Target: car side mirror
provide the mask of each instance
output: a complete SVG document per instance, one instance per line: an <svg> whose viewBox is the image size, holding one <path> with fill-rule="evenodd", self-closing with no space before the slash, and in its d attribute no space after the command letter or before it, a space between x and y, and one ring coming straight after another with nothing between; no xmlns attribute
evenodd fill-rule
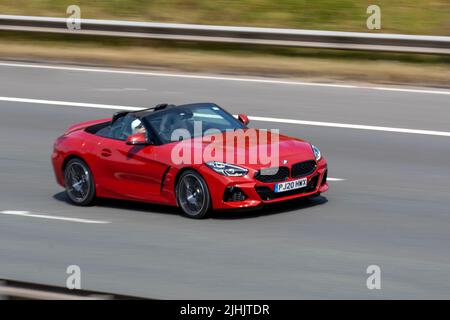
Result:
<svg viewBox="0 0 450 320"><path fill-rule="evenodd" d="M129 145L147 145L148 143L146 136L144 133L137 133L129 136L128 137L126 140L126 144Z"/></svg>
<svg viewBox="0 0 450 320"><path fill-rule="evenodd" d="M245 114L239 114L238 116L238 120L245 125L248 125L250 121L247 115Z"/></svg>

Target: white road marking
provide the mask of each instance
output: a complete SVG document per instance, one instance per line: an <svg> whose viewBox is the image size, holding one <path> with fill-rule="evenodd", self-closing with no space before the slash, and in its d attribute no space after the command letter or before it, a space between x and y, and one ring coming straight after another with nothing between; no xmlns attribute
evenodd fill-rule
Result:
<svg viewBox="0 0 450 320"><path fill-rule="evenodd" d="M73 222L92 224L107 224L112 222L106 221L92 220L86 219L74 218L55 216L40 214L31 213L28 211L23 211L3 210L5 211L0 211L0 214L8 215L12 215L26 217L39 218L44 219L57 220Z"/></svg>
<svg viewBox="0 0 450 320"><path fill-rule="evenodd" d="M303 120L288 119L267 117L249 116L249 120L268 122L290 124L295 124L328 127L354 129L362 130L377 131L400 133L425 135L450 137L450 132L444 131L423 130L415 129L388 127L366 125L342 123L326 122ZM0 97L0 101L25 103L40 104L60 106L71 106L88 108L111 109L133 111L143 109L142 107L138 107L113 105L86 103L59 101L9 97Z"/></svg>
<svg viewBox="0 0 450 320"><path fill-rule="evenodd" d="M89 108L108 109L114 109L130 111L135 111L144 108L140 107L123 106L117 105L96 104L90 103L81 103L77 102L59 101L50 100L32 99L25 98L5 97L0 97L0 101L13 102L25 103L36 104L55 105L60 106L68 106Z"/></svg>
<svg viewBox="0 0 450 320"><path fill-rule="evenodd" d="M442 131L423 130L402 128L388 127L365 125L354 124L340 123L329 122L311 121L303 120L287 119L267 117L263 117L249 116L249 120L280 123L291 124L295 124L317 126L327 127L342 128L364 130L379 131L401 133L438 136L443 136L450 137L450 132Z"/></svg>
<svg viewBox="0 0 450 320"><path fill-rule="evenodd" d="M339 182L340 181L345 181L346 179L339 178L335 178L327 177L327 181Z"/></svg>
<svg viewBox="0 0 450 320"><path fill-rule="evenodd" d="M0 66L7 67L28 68L47 69L71 71L105 73L134 75L160 77L185 78L193 79L212 80L246 82L288 85L325 87L340 88L360 89L377 90L397 92L417 93L422 94L431 94L450 95L450 90L441 90L419 89L403 88L376 86L362 86L341 84L323 83L305 82L282 80L255 78L233 77L202 75L184 74L170 73L152 72L132 70L123 70L103 68L70 67L68 66L43 65L37 64L11 63L2 62Z"/></svg>

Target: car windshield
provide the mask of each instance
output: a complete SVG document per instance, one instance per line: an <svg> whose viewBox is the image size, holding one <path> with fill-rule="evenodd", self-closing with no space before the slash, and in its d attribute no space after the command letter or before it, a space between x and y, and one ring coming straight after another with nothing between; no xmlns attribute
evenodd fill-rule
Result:
<svg viewBox="0 0 450 320"><path fill-rule="evenodd" d="M184 138L191 138L206 135L208 130L216 130L221 131L241 129L246 127L231 115L216 105L212 104L210 105L200 105L198 106L192 105L184 107L182 106L171 108L152 114L142 117L143 121L147 123L159 137L163 144L180 140L180 135Z"/></svg>

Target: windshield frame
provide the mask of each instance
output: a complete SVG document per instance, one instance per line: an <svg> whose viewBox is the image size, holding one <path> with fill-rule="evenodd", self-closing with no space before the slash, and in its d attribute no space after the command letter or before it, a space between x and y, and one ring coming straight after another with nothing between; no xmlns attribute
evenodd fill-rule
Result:
<svg viewBox="0 0 450 320"><path fill-rule="evenodd" d="M159 130L151 124L150 119L162 115L166 113L174 112L175 109L177 112L185 110L191 111L196 108L214 109L215 108L219 109L223 113L219 115L232 124L236 125L233 129L233 127L226 128L221 130L216 128L216 131L225 132L229 130L249 129L248 127L236 118L231 114L219 106L213 103L201 103L197 104L182 105L164 109L157 111L144 115L140 118L147 130L147 132L151 132L152 136L156 138L154 143L158 145L162 145L171 143L179 141L175 141L163 139L159 133ZM205 136L205 131L202 130L201 138ZM191 139L195 137L192 135Z"/></svg>

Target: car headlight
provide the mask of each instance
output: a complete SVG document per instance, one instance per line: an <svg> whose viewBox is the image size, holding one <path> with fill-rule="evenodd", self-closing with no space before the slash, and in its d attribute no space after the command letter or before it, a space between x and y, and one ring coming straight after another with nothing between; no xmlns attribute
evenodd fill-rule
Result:
<svg viewBox="0 0 450 320"><path fill-rule="evenodd" d="M245 176L248 172L248 170L244 168L238 166L220 162L216 161L210 161L205 163L207 166L216 172L225 176Z"/></svg>
<svg viewBox="0 0 450 320"><path fill-rule="evenodd" d="M322 157L320 150L315 146L311 144L312 149L315 157L316 161L319 161Z"/></svg>

